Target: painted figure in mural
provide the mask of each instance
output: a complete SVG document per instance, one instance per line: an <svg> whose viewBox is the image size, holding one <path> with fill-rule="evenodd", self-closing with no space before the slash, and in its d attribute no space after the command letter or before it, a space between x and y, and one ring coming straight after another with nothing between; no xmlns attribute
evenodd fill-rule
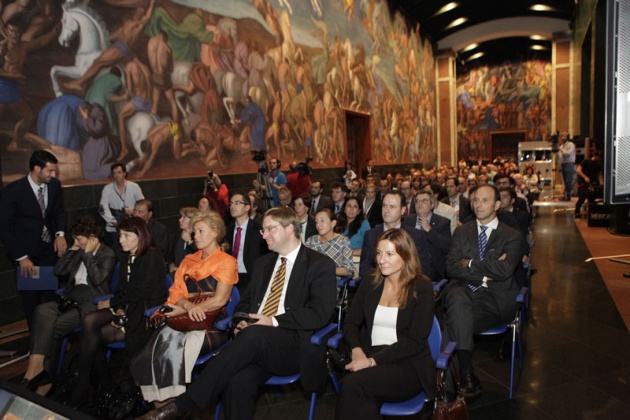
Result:
<svg viewBox="0 0 630 420"><path fill-rule="evenodd" d="M121 26L115 31L110 34L110 39L115 42L108 48L95 60L87 71L79 78L63 84L63 87L68 91L81 93L85 90L85 86L104 68L112 66L122 61L125 64L131 61L135 55L132 49L138 38L151 16L155 4L155 0L150 0L149 6L146 10L142 8L138 8L132 18L125 20Z"/></svg>
<svg viewBox="0 0 630 420"><path fill-rule="evenodd" d="M265 137L267 123L264 115L259 105L252 101L252 97L246 96L245 101L246 105L241 114L241 118L234 121L238 124L251 124L251 138L252 148L258 150L266 150Z"/></svg>
<svg viewBox="0 0 630 420"><path fill-rule="evenodd" d="M0 5L2 12L1 18L3 22L9 22L14 16L18 17L24 21L28 21L28 28L26 28L22 36L22 41L29 41L35 38L38 33L43 29L47 27L53 22L54 16L54 12L53 8L54 4L53 0L16 0L15 2L7 4L4 8Z"/></svg>
<svg viewBox="0 0 630 420"><path fill-rule="evenodd" d="M110 127L110 133L117 136L118 134L118 115L115 104L126 100L122 79L123 75L119 67L115 66L110 69L110 72L98 77L90 87L87 92L85 99L88 103L98 104L104 108L106 113L108 122Z"/></svg>
<svg viewBox="0 0 630 420"><path fill-rule="evenodd" d="M75 48L75 38L79 37L73 65L67 66L56 63L50 69L50 76L55 96L63 95L60 85L59 78L61 76L72 79L81 77L106 48L110 46L108 30L104 21L100 15L85 2L68 1L62 4L63 13L61 21L61 31L58 38L59 44L66 48Z"/></svg>
<svg viewBox="0 0 630 420"><path fill-rule="evenodd" d="M170 121L155 126L150 129L148 133L147 140L145 144L145 154L136 162L136 166L141 167L135 178L142 179L147 171L151 169L161 147L170 145L172 155L175 161L178 161L189 154L193 151L193 146L189 143L187 143L182 125L174 121Z"/></svg>
<svg viewBox="0 0 630 420"><path fill-rule="evenodd" d="M216 118L216 114L219 109L219 98L215 81L209 68L201 62L197 61L193 63L188 75L188 79L187 84L177 84L173 86L173 90L183 92L191 96L196 92L200 92L204 95L201 110L201 118L204 123L213 122Z"/></svg>
<svg viewBox="0 0 630 420"><path fill-rule="evenodd" d="M278 154L280 151L280 142L279 138L280 130L280 123L282 107L282 101L279 90L273 93L275 100L271 115L272 119L272 123L267 130L265 137L266 146L268 151L275 150ZM268 140L273 137L273 150L270 146Z"/></svg>
<svg viewBox="0 0 630 420"><path fill-rule="evenodd" d="M151 113L152 109L151 96L152 91L151 74L149 68L136 57L126 64L127 89L128 91L127 97L128 101L121 107L118 117L118 124L121 148L117 161L123 161L129 152L127 141L126 121L131 117L138 112Z"/></svg>
<svg viewBox="0 0 630 420"><path fill-rule="evenodd" d="M7 152L15 152L27 150L23 147L24 136L35 122L35 117L31 108L24 98L21 91L21 84L26 81L26 76L22 73L27 54L48 44L52 41L58 32L58 26L39 38L29 41L22 41L23 31L16 21L10 21L5 24L0 20L0 34L4 39L0 41L0 119L8 108L21 118L14 124L11 141L7 147Z"/></svg>
<svg viewBox="0 0 630 420"><path fill-rule="evenodd" d="M147 44L147 53L153 85L152 94L152 113L157 114L160 96L164 94L169 102L171 109L171 119L175 122L179 121L177 106L175 100L171 78L171 74L173 71L173 52L168 43L168 34L162 30L159 34L150 38Z"/></svg>
<svg viewBox="0 0 630 420"><path fill-rule="evenodd" d="M215 168L218 163L223 169L225 165L222 160L220 131L222 131L222 127L218 125L214 127L210 126L207 122L200 122L197 126L191 133L191 140L197 151L206 168Z"/></svg>
<svg viewBox="0 0 630 420"><path fill-rule="evenodd" d="M313 157L313 147L312 149L314 134L314 126L312 121L306 116L305 116L303 121L301 134L305 144L305 156L309 157Z"/></svg>

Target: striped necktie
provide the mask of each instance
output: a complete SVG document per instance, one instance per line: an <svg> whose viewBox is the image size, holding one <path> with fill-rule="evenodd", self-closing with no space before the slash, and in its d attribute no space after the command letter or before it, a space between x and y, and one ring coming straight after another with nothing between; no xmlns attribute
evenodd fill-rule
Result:
<svg viewBox="0 0 630 420"><path fill-rule="evenodd" d="M281 256L281 264L278 269L274 277L271 287L270 292L265 303L264 308L260 314L272 317L276 315L284 286L286 271L286 258Z"/></svg>
<svg viewBox="0 0 630 420"><path fill-rule="evenodd" d="M479 247L479 260L483 261L487 244L488 239L487 236L486 231L488 227L486 226L480 225L481 231L478 237Z"/></svg>

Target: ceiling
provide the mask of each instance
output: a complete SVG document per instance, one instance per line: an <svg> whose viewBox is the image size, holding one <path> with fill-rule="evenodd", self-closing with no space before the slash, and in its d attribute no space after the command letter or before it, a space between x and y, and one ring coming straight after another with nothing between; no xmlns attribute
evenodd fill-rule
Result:
<svg viewBox="0 0 630 420"><path fill-rule="evenodd" d="M457 53L458 70L485 64L494 64L509 60L519 60L531 58L551 59L551 39L554 33L569 33L576 0L388 0L391 7L402 12L411 24L420 23L421 34L432 41L436 51L450 49Z"/></svg>

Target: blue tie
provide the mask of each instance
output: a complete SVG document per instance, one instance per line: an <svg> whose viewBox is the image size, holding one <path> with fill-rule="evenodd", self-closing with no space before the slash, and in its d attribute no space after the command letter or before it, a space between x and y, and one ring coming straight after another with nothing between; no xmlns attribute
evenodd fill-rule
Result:
<svg viewBox="0 0 630 420"><path fill-rule="evenodd" d="M486 231L488 227L486 226L480 225L481 231L478 237L479 249L479 260L483 261L488 239L486 233Z"/></svg>

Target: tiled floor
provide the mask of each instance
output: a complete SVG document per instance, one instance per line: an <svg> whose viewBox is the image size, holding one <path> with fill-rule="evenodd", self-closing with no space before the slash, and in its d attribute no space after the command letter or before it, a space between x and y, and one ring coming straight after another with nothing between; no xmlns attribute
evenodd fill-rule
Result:
<svg viewBox="0 0 630 420"><path fill-rule="evenodd" d="M499 340L489 337L479 341L473 358L485 392L469 405L470 418L483 420L500 419L615 419L630 418L630 335L595 264L583 262L591 255L570 212L557 211L551 206L541 206L535 224L536 245L533 251L532 264L539 270L533 279L533 296L526 324L523 331L525 348L524 368L517 377L514 400L508 400L509 372L509 358L498 359L497 354ZM308 400L297 385L282 392L271 390L260 396L255 419L306 419L308 415ZM335 396L330 385L327 392L318 398L315 414L316 419L334 419ZM600 255L627 253L630 247L623 249L601 250ZM211 414L198 412L187 418L209 419Z"/></svg>

